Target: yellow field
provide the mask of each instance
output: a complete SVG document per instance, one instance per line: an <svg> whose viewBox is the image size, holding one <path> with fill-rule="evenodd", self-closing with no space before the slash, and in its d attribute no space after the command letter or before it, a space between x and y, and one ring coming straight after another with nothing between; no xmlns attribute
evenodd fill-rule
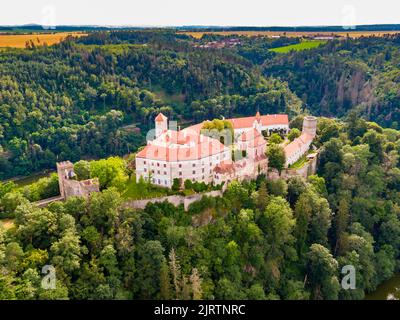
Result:
<svg viewBox="0 0 400 320"><path fill-rule="evenodd" d="M293 32L271 31L218 31L214 32L213 31L209 32L179 32L191 36L199 40L204 34L214 34L226 36L236 35L245 36L261 36L268 37L277 36L298 37L309 36L313 37L318 36L330 36L335 35L343 37L347 37L348 34L352 38L358 38L364 36L376 36L380 37L386 34L396 34L400 33L400 31L365 31L359 32L355 31L331 32Z"/></svg>
<svg viewBox="0 0 400 320"><path fill-rule="evenodd" d="M69 35L76 37L86 36L88 34L82 33L59 32L61 33L44 33L26 34L16 35L4 34L0 34L0 47L25 48L27 41L32 41L36 46L40 46L45 44L52 45L60 42L66 38Z"/></svg>

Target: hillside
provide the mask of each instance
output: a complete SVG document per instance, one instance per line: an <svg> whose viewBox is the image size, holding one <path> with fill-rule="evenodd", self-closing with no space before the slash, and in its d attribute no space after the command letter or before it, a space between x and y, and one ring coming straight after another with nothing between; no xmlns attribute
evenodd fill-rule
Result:
<svg viewBox="0 0 400 320"><path fill-rule="evenodd" d="M145 132L153 123L154 115L162 110L169 118L193 121L193 114L199 120L231 114L254 114L259 108L263 113L283 112L298 113L302 103L288 88L286 84L271 78L264 78L247 59L228 51L218 51L200 50L194 47L189 38L167 31L124 32L101 32L77 39L69 39L61 44L50 47L34 47L22 50L12 49L0 51L0 145L4 151L0 155L0 178L29 174L42 169L53 168L56 159L76 161L83 157L96 158L112 155L122 155L136 150L144 141ZM120 128L134 122L143 132L130 133Z"/></svg>
<svg viewBox="0 0 400 320"><path fill-rule="evenodd" d="M332 41L311 51L290 52L285 55L279 55L264 62L263 70L265 75L277 77L288 82L289 86L303 101L313 114L338 117L344 116L348 111L354 109L363 117L389 127L399 128L400 114L399 109L400 99L399 56L400 35L381 38L362 38L355 40L349 39L341 41Z"/></svg>
<svg viewBox="0 0 400 320"><path fill-rule="evenodd" d="M104 183L102 192L93 194L89 199L73 197L64 202L54 203L42 210L29 202L28 198L58 190L57 176L20 190L11 183L0 183L0 218L9 218L0 224L0 299L71 299L75 300L96 299L167 299L188 300L192 299L319 300L359 300L399 270L400 246L400 171L399 167L400 131L385 129L352 116L348 122L319 118L316 145L321 148L318 176L272 180L260 175L256 181L231 183L222 197L203 199L192 204L187 212L167 202L147 205L144 210L126 208L117 187L127 179L127 163L117 158L76 164L75 169L80 174L100 177ZM57 272L57 290L46 290L41 287L40 271L44 264L53 264ZM356 290L346 290L340 286L343 266L353 266L357 269ZM141 191L150 187L142 184Z"/></svg>

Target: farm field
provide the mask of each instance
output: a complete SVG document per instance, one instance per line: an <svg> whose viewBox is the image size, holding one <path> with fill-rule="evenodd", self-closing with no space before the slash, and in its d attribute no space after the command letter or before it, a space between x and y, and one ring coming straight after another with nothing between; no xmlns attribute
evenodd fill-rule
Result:
<svg viewBox="0 0 400 320"><path fill-rule="evenodd" d="M234 35L254 37L255 36L274 37L278 36L295 37L314 37L318 36L327 37L332 36L347 37L348 34L352 38L356 38L372 36L376 36L381 37L387 34L396 34L400 33L400 31L354 31L332 32L294 32L272 31L225 31L195 32L197 31L191 32L181 31L183 32L179 32L193 37L199 40L205 34L213 34L226 36L230 36Z"/></svg>
<svg viewBox="0 0 400 320"><path fill-rule="evenodd" d="M26 41L32 41L36 46L40 46L45 44L52 45L63 41L66 37L70 35L76 37L80 37L88 35L84 33L58 32L60 33L44 33L22 34L17 35L13 34L0 34L0 47L17 48L26 48Z"/></svg>
<svg viewBox="0 0 400 320"><path fill-rule="evenodd" d="M299 51L312 49L317 47L321 45L326 43L326 41L302 41L301 43L293 45L285 46L271 49L269 50L278 53L287 53L291 51Z"/></svg>

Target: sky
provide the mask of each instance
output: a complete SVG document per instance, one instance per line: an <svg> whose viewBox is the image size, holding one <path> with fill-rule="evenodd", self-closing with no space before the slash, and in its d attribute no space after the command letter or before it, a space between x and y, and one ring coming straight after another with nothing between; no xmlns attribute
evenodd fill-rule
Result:
<svg viewBox="0 0 400 320"><path fill-rule="evenodd" d="M237 26L290 26L335 25L350 26L366 24L400 24L400 0L394 0L229 0L94 0L17 0L7 1L3 0L0 6L0 25L17 25L33 23L43 25L100 25L119 26L123 25L138 26L173 26L192 25Z"/></svg>

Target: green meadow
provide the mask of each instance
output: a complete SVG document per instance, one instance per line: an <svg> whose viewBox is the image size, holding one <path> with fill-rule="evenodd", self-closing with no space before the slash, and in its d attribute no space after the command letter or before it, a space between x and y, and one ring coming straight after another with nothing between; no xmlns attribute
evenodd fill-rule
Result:
<svg viewBox="0 0 400 320"><path fill-rule="evenodd" d="M310 41L302 41L302 42L298 44L285 46L271 49L269 50L278 53L287 53L291 51L299 51L312 49L320 46L326 43L326 41L308 40Z"/></svg>

